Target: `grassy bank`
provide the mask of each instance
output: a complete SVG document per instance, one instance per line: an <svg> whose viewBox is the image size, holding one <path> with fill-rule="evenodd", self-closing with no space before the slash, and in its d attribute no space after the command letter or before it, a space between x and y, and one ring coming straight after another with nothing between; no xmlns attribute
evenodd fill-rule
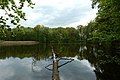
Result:
<svg viewBox="0 0 120 80"><path fill-rule="evenodd" d="M19 45L31 45L38 44L40 42L34 41L0 41L0 46L6 46Z"/></svg>

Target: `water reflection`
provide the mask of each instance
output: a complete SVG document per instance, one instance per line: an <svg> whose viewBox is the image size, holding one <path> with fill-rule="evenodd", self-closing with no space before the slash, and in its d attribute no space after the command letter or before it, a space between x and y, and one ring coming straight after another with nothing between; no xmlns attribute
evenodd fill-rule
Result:
<svg viewBox="0 0 120 80"><path fill-rule="evenodd" d="M41 70L40 72L32 72L31 70L31 66L32 58L26 58L22 59L18 58L7 58L9 59L1 60L0 63L1 61L0 66L0 72L1 70L0 75L0 79L3 80L50 80L50 76L51 74L45 69L40 66L42 65L38 66L42 69Z"/></svg>
<svg viewBox="0 0 120 80"><path fill-rule="evenodd" d="M34 67L34 71L30 70L32 69L31 62L32 64L32 58L22 58L24 59L9 57L11 58L7 58L3 60L1 58L0 63L0 79L3 80L51 80L52 74L52 72L51 72L44 68L44 67L50 63L49 61L45 61L43 60L39 61L36 63L37 67L35 65ZM87 61L88 60L78 61L80 60L76 60L70 64L68 64L65 66L59 69L60 79L63 80L95 80L95 76L94 72L92 72L91 68Z"/></svg>
<svg viewBox="0 0 120 80"><path fill-rule="evenodd" d="M60 80L59 73L59 68L60 68L65 65L72 62L73 61L75 60L71 58L61 58L54 56L52 57L54 57L52 61L53 61L53 63L46 66L45 68L51 71L52 71L52 80ZM48 67L52 66L52 68L51 69ZM60 60L61 61L64 61L62 62L61 63L60 65ZM54 54L54 53L53 52L53 54Z"/></svg>
<svg viewBox="0 0 120 80"><path fill-rule="evenodd" d="M81 46L83 50L80 51L80 56L82 59L86 59L91 63L91 67L92 66L95 68L94 71L96 74L97 80L116 80L120 79L120 75L119 77L120 71L120 44L118 41L117 43L115 42L111 44L110 43L94 44L87 44L82 46L81 44ZM86 48L88 49L84 49L84 46L88 47Z"/></svg>
<svg viewBox="0 0 120 80"><path fill-rule="evenodd" d="M60 58L71 58L75 60L70 63L71 64L67 64L59 69L59 74L60 80L119 80L120 78L119 73L120 75L120 45L119 43L115 44L114 43L110 44L104 44L98 45L100 44L94 44L82 43L80 44L53 44L54 47L55 45L55 50L58 54ZM52 59L48 59L51 57L52 52L49 44L39 44L39 45L21 46L0 46L0 79L3 80L51 80L52 78L52 72L48 70L45 67L49 64L53 64ZM63 60L61 61L59 61L58 65L62 65L60 64L67 62ZM53 67L52 65L51 68Z"/></svg>

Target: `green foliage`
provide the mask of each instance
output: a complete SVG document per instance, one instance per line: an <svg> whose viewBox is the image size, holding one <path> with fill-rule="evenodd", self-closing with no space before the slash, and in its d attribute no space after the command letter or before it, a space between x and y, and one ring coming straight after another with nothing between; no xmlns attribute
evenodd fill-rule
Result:
<svg viewBox="0 0 120 80"><path fill-rule="evenodd" d="M33 28L35 29L33 29L35 34L36 35L34 35L37 41L45 43L48 41L48 33L49 35L48 29L50 28L45 27L42 25L37 25L37 26Z"/></svg>
<svg viewBox="0 0 120 80"><path fill-rule="evenodd" d="M6 40L10 41L9 40L21 41L25 40L23 41L39 41L41 43L78 43L79 41L79 34L78 30L77 30L74 28L60 28L62 27L54 28L49 28L42 25L38 25L33 28L28 27L28 28L21 27L18 29L19 28L14 28L9 31L8 29L3 30L6 32L4 32L5 36L1 33L0 35L2 35L0 38L2 40Z"/></svg>
<svg viewBox="0 0 120 80"><path fill-rule="evenodd" d="M119 14L120 10L119 12L120 6L119 7L120 3L118 0L92 0L92 8L94 8L97 4L98 10L97 16L95 20L90 22L87 26L78 26L78 29L80 34L81 40L85 40L89 41L98 42L110 41L111 42L117 40L119 41L120 39L120 35L119 37L120 31L120 16Z"/></svg>
<svg viewBox="0 0 120 80"><path fill-rule="evenodd" d="M4 28L8 27L9 28L10 27L8 23L7 25L7 21L11 21L11 24L16 25L18 27L22 26L20 25L20 21L21 19L26 20L25 15L25 14L22 10L23 6L24 7L26 1L28 3L28 7L29 5L32 9L33 8L33 4L34 5L31 0L18 0L19 2L19 4L16 3L15 0L0 0L0 10L4 12L5 12L5 14L1 16L0 17L0 26L2 26L3 31L4 29Z"/></svg>
<svg viewBox="0 0 120 80"><path fill-rule="evenodd" d="M87 26L83 26L81 25L77 26L78 30L79 30L79 34L81 39L81 41L90 41L94 38L91 37L93 37L93 33L96 31L94 26L95 24L94 20L93 22L92 20L90 23L89 22Z"/></svg>
<svg viewBox="0 0 120 80"><path fill-rule="evenodd" d="M95 26L94 24L95 31L93 31L93 35L92 39L95 39L101 41L109 41L120 40L119 33L120 35L120 17L119 13L120 5L119 7L120 3L119 0L92 0L93 2L92 4L94 8L96 4L97 6L98 4L98 11L97 16L95 22Z"/></svg>

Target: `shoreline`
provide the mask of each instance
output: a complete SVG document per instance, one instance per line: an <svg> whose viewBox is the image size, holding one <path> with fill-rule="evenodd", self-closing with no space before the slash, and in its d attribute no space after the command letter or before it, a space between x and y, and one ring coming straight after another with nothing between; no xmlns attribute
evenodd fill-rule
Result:
<svg viewBox="0 0 120 80"><path fill-rule="evenodd" d="M0 46L7 46L20 45L30 45L39 44L39 42L35 41L0 41Z"/></svg>

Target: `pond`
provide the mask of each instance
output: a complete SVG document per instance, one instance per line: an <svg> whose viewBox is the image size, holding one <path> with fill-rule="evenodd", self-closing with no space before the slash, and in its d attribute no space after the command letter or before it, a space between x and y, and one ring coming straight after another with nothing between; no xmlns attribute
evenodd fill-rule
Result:
<svg viewBox="0 0 120 80"><path fill-rule="evenodd" d="M58 75L60 79L61 80L119 80L120 78L119 76L120 72L120 47L117 43L117 46L115 47L108 45L94 44L90 44L83 43L79 44L52 44L54 50L58 55L59 58L58 63ZM52 80L53 78L53 65L50 64L53 64L52 51L51 44L38 44L36 45L32 45L6 46L0 46L0 80Z"/></svg>

